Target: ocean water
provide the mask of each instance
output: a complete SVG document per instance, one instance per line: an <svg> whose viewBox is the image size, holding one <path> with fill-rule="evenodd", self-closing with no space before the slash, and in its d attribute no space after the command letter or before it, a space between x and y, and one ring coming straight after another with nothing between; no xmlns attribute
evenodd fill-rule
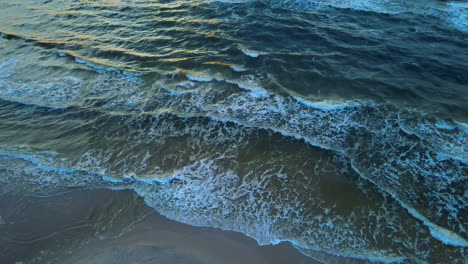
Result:
<svg viewBox="0 0 468 264"><path fill-rule="evenodd" d="M53 195L73 189L109 188L115 190L133 190L152 208L171 219L196 226L206 226L242 232L264 245L288 241L306 256L327 263L466 263L468 242L468 41L468 4L463 1L343 0L175 1L142 0L18 1L2 0L0 6L0 193L11 195Z"/></svg>

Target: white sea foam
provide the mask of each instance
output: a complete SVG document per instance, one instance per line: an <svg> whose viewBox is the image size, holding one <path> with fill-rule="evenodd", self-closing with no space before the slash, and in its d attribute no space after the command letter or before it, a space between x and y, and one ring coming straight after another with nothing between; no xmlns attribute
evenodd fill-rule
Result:
<svg viewBox="0 0 468 264"><path fill-rule="evenodd" d="M258 85L254 82L250 80L245 81L243 80L226 80L226 82L232 84L236 85L240 88L247 91L250 91L252 96L257 97L264 97L268 96L268 92L265 89Z"/></svg>
<svg viewBox="0 0 468 264"><path fill-rule="evenodd" d="M246 75L239 79L235 80L224 79L220 77L213 77L201 74L194 75L192 74L186 74L187 78L191 81L204 82L210 82L214 81L219 82L224 82L235 85L241 89L250 92L252 96L257 97L263 97L268 96L268 92L256 82L255 77L251 75ZM178 85L187 85L188 83L183 82Z"/></svg>
<svg viewBox="0 0 468 264"><path fill-rule="evenodd" d="M186 75L189 80L201 82L208 82L213 81L213 78L209 76L203 75L198 75L188 74Z"/></svg>
<svg viewBox="0 0 468 264"><path fill-rule="evenodd" d="M229 67L231 68L231 69L236 72L243 72L247 70L245 69L244 68L239 66L234 65Z"/></svg>
<svg viewBox="0 0 468 264"><path fill-rule="evenodd" d="M455 127L449 124L445 121L442 121L440 120L436 122L435 125L437 128L449 130L454 130L455 128Z"/></svg>
<svg viewBox="0 0 468 264"><path fill-rule="evenodd" d="M122 183L125 182L121 179L117 179L110 177L106 176L102 176L102 179L105 181L115 183Z"/></svg>
<svg viewBox="0 0 468 264"><path fill-rule="evenodd" d="M448 7L443 10L447 13L446 18L448 22L457 28L462 31L468 31L468 3L460 2L452 2L452 1L447 4Z"/></svg>
<svg viewBox="0 0 468 264"><path fill-rule="evenodd" d="M329 110L333 110L342 109L348 107L352 107L357 105L359 104L352 102L354 101L341 102L321 101L309 101L304 99L297 96L292 96L295 100L305 105L306 106L316 109Z"/></svg>
<svg viewBox="0 0 468 264"><path fill-rule="evenodd" d="M260 54L251 50L245 49L241 49L242 52L246 55L253 58L257 58Z"/></svg>
<svg viewBox="0 0 468 264"><path fill-rule="evenodd" d="M464 247L468 247L468 241L451 231L441 227L433 225L427 222L424 223L427 224L430 229L431 235L440 241L448 245Z"/></svg>

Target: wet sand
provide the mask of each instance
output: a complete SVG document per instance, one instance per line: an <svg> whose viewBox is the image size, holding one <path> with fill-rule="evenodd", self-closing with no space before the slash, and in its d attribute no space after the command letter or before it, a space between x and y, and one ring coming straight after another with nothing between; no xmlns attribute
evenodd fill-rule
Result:
<svg viewBox="0 0 468 264"><path fill-rule="evenodd" d="M2 218L0 226L0 263L47 263L80 264L149 263L214 264L224 263L281 264L279 263L315 264L319 263L302 255L288 243L283 243L273 246L259 246L256 241L240 233L210 228L190 226L170 220L143 205L141 200L129 191L91 190L93 191L74 191L66 194L43 198L39 197L28 198L8 195L3 195L0 204L0 214Z"/></svg>

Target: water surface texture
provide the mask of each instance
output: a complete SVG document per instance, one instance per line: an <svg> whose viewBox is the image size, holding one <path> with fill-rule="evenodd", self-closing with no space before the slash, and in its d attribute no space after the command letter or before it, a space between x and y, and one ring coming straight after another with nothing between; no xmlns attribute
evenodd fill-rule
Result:
<svg viewBox="0 0 468 264"><path fill-rule="evenodd" d="M215 227L242 232L264 245L288 241L307 256L326 263L466 263L468 242L467 218L468 162L468 6L464 1L311 0L215 1L169 1L147 0L15 1L1 0L0 8L0 190L3 194L50 195L76 188L132 189L151 207L171 219L192 225Z"/></svg>

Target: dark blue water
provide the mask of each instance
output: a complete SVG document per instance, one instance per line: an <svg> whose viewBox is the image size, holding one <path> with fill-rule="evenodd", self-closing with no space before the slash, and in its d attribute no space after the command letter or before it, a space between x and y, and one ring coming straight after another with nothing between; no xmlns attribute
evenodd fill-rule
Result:
<svg viewBox="0 0 468 264"><path fill-rule="evenodd" d="M91 189L96 188L131 189L145 199L146 204L171 219L197 226L208 226L238 231L254 238L262 245L288 241L306 255L326 263L465 263L467 242L468 136L468 5L462 1L338 1L120 1L5 1L0 2L0 176L2 193L51 195L75 188Z"/></svg>

